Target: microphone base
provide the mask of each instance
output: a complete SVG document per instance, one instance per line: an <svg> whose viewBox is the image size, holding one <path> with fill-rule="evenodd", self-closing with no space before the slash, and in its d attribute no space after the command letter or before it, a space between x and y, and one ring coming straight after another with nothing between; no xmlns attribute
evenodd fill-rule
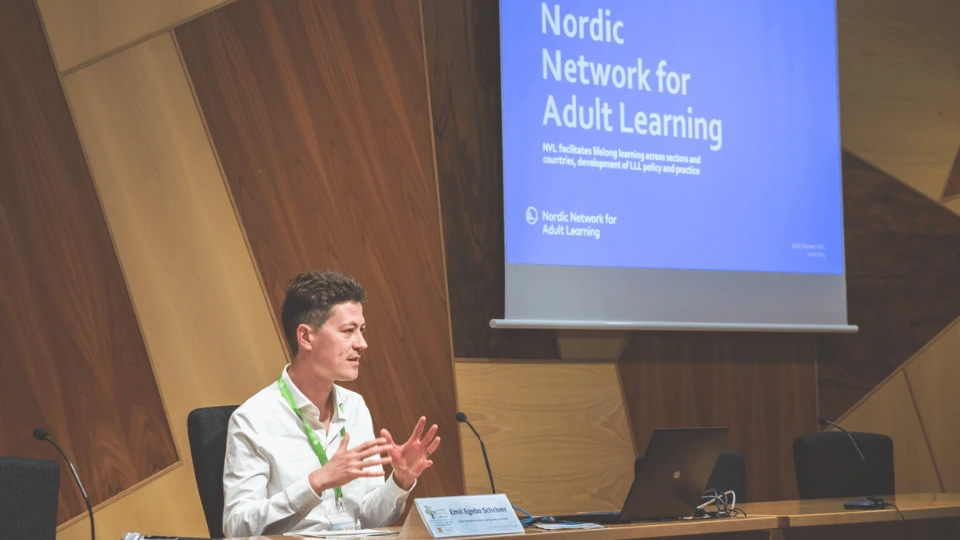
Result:
<svg viewBox="0 0 960 540"><path fill-rule="evenodd" d="M866 497L850 501L844 503L844 508L852 510L869 510L882 509L887 507L890 503L885 503L883 499L879 497Z"/></svg>

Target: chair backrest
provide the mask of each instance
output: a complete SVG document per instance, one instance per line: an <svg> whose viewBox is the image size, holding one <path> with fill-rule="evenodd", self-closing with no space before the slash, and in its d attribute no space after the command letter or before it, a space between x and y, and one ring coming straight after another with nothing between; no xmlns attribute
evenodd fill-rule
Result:
<svg viewBox="0 0 960 540"><path fill-rule="evenodd" d="M56 536L58 499L60 472L57 463L49 460L4 457L0 457L0 537L45 540L55 540Z"/></svg>
<svg viewBox="0 0 960 540"><path fill-rule="evenodd" d="M722 450L719 455L715 466L707 484L708 489L715 489L719 492L734 491L737 505L747 502L747 484L745 462L742 452L735 450Z"/></svg>
<svg viewBox="0 0 960 540"><path fill-rule="evenodd" d="M793 442L794 462L800 499L855 497L890 495L895 493L893 440L889 437L881 434L850 432L866 459L869 469L865 467L849 437L839 430L801 435Z"/></svg>
<svg viewBox="0 0 960 540"><path fill-rule="evenodd" d="M747 487L745 461L743 454L739 451L733 450L722 450L719 455L715 466L707 483L706 489L715 489L719 492L733 490L736 494L736 503L740 504L747 501ZM635 461L635 478L642 460L642 456Z"/></svg>
<svg viewBox="0 0 960 540"><path fill-rule="evenodd" d="M222 528L224 502L223 483L223 476L228 424L231 415L239 407L236 405L224 406L195 409L188 416L188 434L195 476L202 505L210 536L214 538L222 538L224 534Z"/></svg>

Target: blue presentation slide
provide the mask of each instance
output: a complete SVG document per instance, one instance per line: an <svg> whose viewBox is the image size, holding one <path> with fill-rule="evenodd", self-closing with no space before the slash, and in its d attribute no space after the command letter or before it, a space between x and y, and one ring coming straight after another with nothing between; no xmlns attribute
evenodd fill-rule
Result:
<svg viewBox="0 0 960 540"><path fill-rule="evenodd" d="M502 82L505 238L507 264L527 264L834 274L843 273L842 207L835 0L676 0L562 1L504 0L500 2Z"/></svg>

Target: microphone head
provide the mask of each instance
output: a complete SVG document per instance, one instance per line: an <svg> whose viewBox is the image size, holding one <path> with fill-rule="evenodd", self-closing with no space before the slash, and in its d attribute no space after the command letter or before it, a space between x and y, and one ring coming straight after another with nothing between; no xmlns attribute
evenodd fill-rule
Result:
<svg viewBox="0 0 960 540"><path fill-rule="evenodd" d="M467 416L462 412L457 412L456 417L457 421L462 423L466 421L467 420Z"/></svg>
<svg viewBox="0 0 960 540"><path fill-rule="evenodd" d="M821 416L817 418L817 420L820 425L827 425L829 422L830 421L826 418L822 416Z"/></svg>
<svg viewBox="0 0 960 540"><path fill-rule="evenodd" d="M38 427L33 430L33 436L38 440L44 440L48 437L48 433L43 427Z"/></svg>

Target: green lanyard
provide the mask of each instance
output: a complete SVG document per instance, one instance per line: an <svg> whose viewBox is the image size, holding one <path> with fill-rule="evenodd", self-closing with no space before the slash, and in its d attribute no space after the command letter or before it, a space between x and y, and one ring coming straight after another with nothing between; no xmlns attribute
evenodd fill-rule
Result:
<svg viewBox="0 0 960 540"><path fill-rule="evenodd" d="M303 417L301 412L296 406L292 395L281 374L278 380L279 389L281 394L302 422L302 426L305 433L313 450L319 459L321 466L326 465L329 460L319 438L311 427ZM342 506L341 500L343 497L341 486L336 486L334 490L338 506ZM340 431L341 437L344 437L346 433L345 427L342 427ZM342 402L339 406L342 413Z"/></svg>

